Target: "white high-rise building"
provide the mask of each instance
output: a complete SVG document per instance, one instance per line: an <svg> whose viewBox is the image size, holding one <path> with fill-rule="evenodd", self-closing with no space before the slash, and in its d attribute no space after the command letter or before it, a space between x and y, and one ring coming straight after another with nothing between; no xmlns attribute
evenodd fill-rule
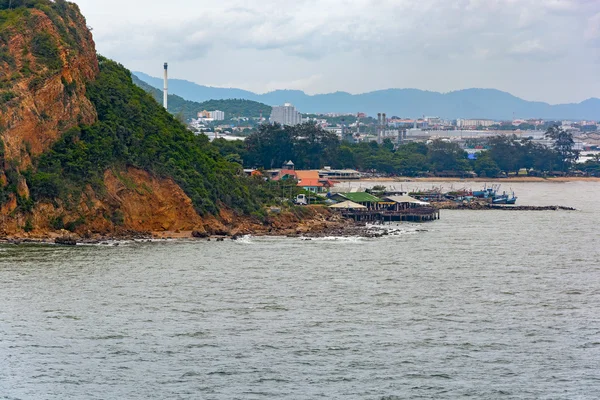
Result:
<svg viewBox="0 0 600 400"><path fill-rule="evenodd" d="M272 112L270 118L271 123L278 123L282 125L294 126L302 123L302 116L291 103L287 103L282 106L277 106L272 108Z"/></svg>
<svg viewBox="0 0 600 400"><path fill-rule="evenodd" d="M211 118L215 121L221 121L225 119L225 114L223 111L215 110L217 111L212 111L209 113Z"/></svg>

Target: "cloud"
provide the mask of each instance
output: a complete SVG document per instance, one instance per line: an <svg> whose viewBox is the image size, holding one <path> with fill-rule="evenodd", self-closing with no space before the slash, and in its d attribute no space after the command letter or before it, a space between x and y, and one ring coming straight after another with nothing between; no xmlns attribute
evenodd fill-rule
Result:
<svg viewBox="0 0 600 400"><path fill-rule="evenodd" d="M547 61L551 59L556 57L560 57L560 53L556 52L550 47L542 44L539 39L531 39L515 45L509 49L508 54L519 59L535 59L543 61Z"/></svg>
<svg viewBox="0 0 600 400"><path fill-rule="evenodd" d="M480 76L480 70L468 72L474 68L484 68L492 76L508 73L535 76L536 66L560 74L564 69L560 57L580 58L598 51L600 40L600 0L269 0L254 1L240 0L171 0L167 9L159 1L147 0L142 8L132 0L107 0L101 3L91 0L78 0L84 12L89 9L88 19L95 28L94 32L100 51L126 64L152 62L158 57L187 65L198 64L239 63L241 69L259 70L249 65L261 64L264 71L278 76L276 80L260 76L250 85L270 90L274 82L309 90L336 85L335 90L359 90L359 81L341 82L342 78L367 74L383 82L372 86L384 86L385 79L399 86L405 79L396 72L398 68L413 71L406 63L420 64L414 80L418 82L434 81L432 65L452 65L457 71L466 70L465 76ZM234 81L214 67L214 84ZM113 5L125 11L116 16L106 14ZM490 78L487 87L495 87L500 83ZM523 70L523 62L530 66L531 70ZM318 79L306 79L307 76L323 76ZM220 68L231 73L236 71L231 68ZM187 78L193 80L190 66ZM238 71L241 80L244 71ZM279 73L284 68L288 74Z"/></svg>
<svg viewBox="0 0 600 400"><path fill-rule="evenodd" d="M447 55L481 54L481 48L505 48L512 54L528 55L520 48L537 40L535 35L551 34L553 23L566 17L555 14L559 11L572 12L577 9L577 2L565 0L462 0L451 2L439 0L422 0L418 2L402 0L319 0L300 0L293 2L266 0L251 5L237 0L223 0L210 7L202 7L201 16L183 15L178 23L160 19L142 23L132 23L127 28L129 33L121 43L134 55L141 57L152 47L173 57L192 59L206 56L209 49L221 47L266 50L276 49L292 56L318 60L326 53L358 50L368 55L373 49L397 53L422 49L439 59L442 49L449 49ZM100 37L116 45L123 33L116 30ZM530 37L522 37L528 30L532 31ZM535 50L539 53L542 45L538 45Z"/></svg>

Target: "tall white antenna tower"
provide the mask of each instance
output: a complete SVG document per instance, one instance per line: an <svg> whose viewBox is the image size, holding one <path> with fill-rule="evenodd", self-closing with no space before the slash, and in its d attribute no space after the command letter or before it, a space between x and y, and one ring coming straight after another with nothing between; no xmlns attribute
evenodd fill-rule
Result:
<svg viewBox="0 0 600 400"><path fill-rule="evenodd" d="M168 109L168 64L166 61L164 64L164 87L163 104L165 109Z"/></svg>

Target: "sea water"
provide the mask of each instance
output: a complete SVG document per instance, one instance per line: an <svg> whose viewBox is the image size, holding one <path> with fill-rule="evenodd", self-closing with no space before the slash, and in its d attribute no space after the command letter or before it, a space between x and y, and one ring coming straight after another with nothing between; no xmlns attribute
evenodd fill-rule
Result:
<svg viewBox="0 0 600 400"><path fill-rule="evenodd" d="M328 237L320 239L246 237L238 241L212 242L198 241L130 242L117 246L86 246L68 247L29 245L0 247L0 399L462 399L595 399L600 391L600 182L512 184L521 204L574 206L578 212L441 211L442 220L424 224L389 225L394 234L378 239Z"/></svg>

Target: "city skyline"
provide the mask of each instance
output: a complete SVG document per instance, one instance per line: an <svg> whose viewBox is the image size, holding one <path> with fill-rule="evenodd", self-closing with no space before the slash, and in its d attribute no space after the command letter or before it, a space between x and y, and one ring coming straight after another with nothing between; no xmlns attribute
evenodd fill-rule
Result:
<svg viewBox="0 0 600 400"><path fill-rule="evenodd" d="M338 0L319 1L303 0L292 3L269 0L254 5L235 0L193 2L186 0L173 0L167 9L157 1L146 1L143 8L131 0L98 2L79 0L79 4L93 29L99 52L120 62L130 69L158 75L152 66L169 60L171 76L214 87L237 87L260 93L278 89L299 89L311 94L344 91L355 94L390 88L415 88L443 93L468 88L495 88L528 100L541 101L553 104L579 102L592 97L600 98L600 83L596 77L600 61L600 2L592 0L531 0L455 1L429 0L419 1L357 0L349 2Z"/></svg>

